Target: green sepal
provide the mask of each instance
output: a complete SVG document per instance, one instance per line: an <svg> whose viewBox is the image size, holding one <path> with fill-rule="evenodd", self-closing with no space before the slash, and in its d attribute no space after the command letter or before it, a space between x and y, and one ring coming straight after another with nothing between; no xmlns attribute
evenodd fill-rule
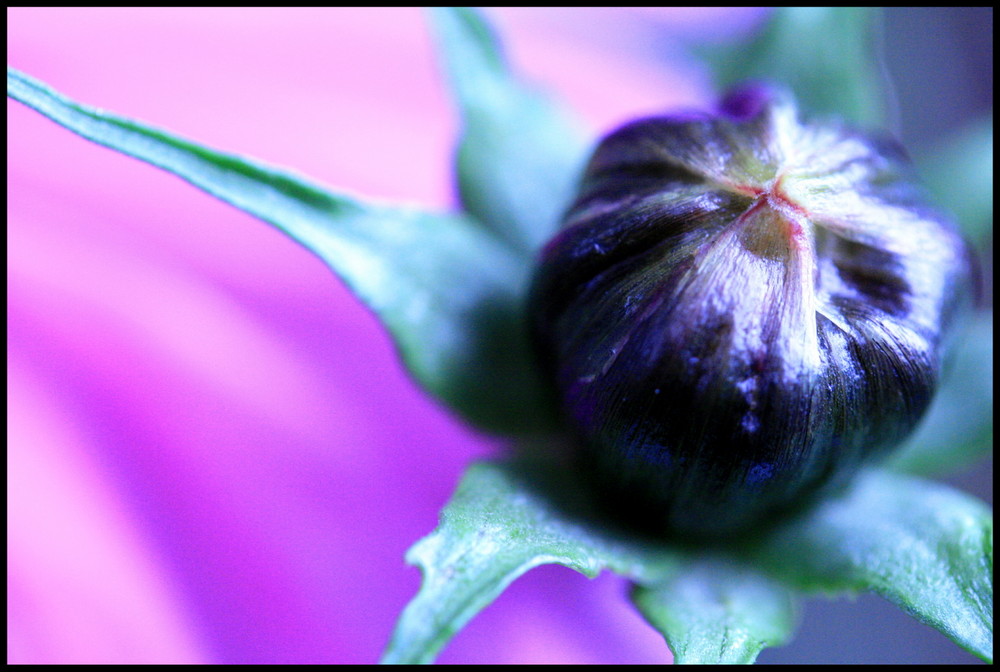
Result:
<svg viewBox="0 0 1000 672"><path fill-rule="evenodd" d="M790 590L750 568L722 559L698 558L658 584L633 587L632 599L650 624L664 636L677 664L752 664L764 648L786 644L794 632L797 621L797 601Z"/></svg>
<svg viewBox="0 0 1000 672"><path fill-rule="evenodd" d="M593 509L590 489L578 481L574 471L551 460L488 462L471 465L450 502L444 508L438 529L415 545L406 556L409 563L419 566L424 577L420 590L402 614L384 656L383 663L430 663L441 649L470 619L499 596L512 581L533 567L551 563L562 564L592 578L606 568L634 582L633 598L648 620L661 631L680 662L751 662L764 646L784 643L794 626L794 604L788 591L751 568L735 565L724 556L665 543L624 530Z"/></svg>
<svg viewBox="0 0 1000 672"><path fill-rule="evenodd" d="M993 522L991 510L977 499L940 484L882 470L872 470L859 477L842 497L826 501L799 519L784 525L758 543L747 558L777 579L805 591L831 594L873 591L893 602L921 621L937 629L965 649L989 662L993 654Z"/></svg>
<svg viewBox="0 0 1000 672"><path fill-rule="evenodd" d="M485 430L506 434L532 433L551 427L553 419L529 352L523 314L528 268L524 261L467 215L423 212L417 209L369 203L348 195L330 192L305 178L241 156L220 152L144 124L76 103L26 75L8 67L8 95L85 138L173 173L212 195L280 229L321 258L376 315L388 329L408 369L418 383L469 422Z"/></svg>
<svg viewBox="0 0 1000 672"><path fill-rule="evenodd" d="M424 578L419 592L402 613L383 659L383 663L430 662L449 639L482 609L493 601L512 581L536 565L559 563L593 578L605 567L632 578L651 580L661 577L681 562L681 555L671 550L644 546L596 523L585 489L576 481L572 471L549 463L483 463L471 465L449 503L444 508L438 528L411 548L406 561L419 566Z"/></svg>
<svg viewBox="0 0 1000 672"><path fill-rule="evenodd" d="M993 224L993 113L961 129L929 151L917 158L917 166L936 203L956 217L964 233L982 251L991 243Z"/></svg>
<svg viewBox="0 0 1000 672"><path fill-rule="evenodd" d="M456 157L458 186L464 208L502 239L530 259L539 247L553 235L565 208L570 204L588 146L585 137L569 113L541 92L525 84L511 73L499 40L479 10L468 8L437 8L432 15L441 56L461 117L461 135Z"/></svg>
<svg viewBox="0 0 1000 672"><path fill-rule="evenodd" d="M773 11L762 29L757 31L749 42L695 49L696 53L707 61L718 86L724 89L745 80L766 80L778 82L794 92L803 109L813 114L835 115L867 127L882 126L886 110L878 68L877 33L881 17L879 8L853 7L781 7Z"/></svg>
<svg viewBox="0 0 1000 672"><path fill-rule="evenodd" d="M648 621L662 633L678 662L753 662L763 648L787 642L794 628L796 605L792 590L833 595L874 590L984 660L992 657L992 513L979 501L938 484L882 471L867 471L849 491L750 541L738 541L729 546L697 549L642 536L607 521L593 506L590 491L571 470L550 461L514 461L471 465L443 513L437 530L413 546L406 559L422 569L423 585L398 622L382 662L431 662L448 640L520 575L539 564L560 563L592 578L606 568L634 582L633 599Z"/></svg>

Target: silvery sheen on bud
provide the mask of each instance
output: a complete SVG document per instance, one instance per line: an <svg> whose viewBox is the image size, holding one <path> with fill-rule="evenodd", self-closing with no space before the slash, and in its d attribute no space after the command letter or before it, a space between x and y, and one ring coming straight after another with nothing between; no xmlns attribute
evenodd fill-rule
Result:
<svg viewBox="0 0 1000 672"><path fill-rule="evenodd" d="M860 133L838 123L802 123L790 94L755 85L730 93L716 113L650 118L633 122L608 135L594 152L561 230L544 248L533 283L530 310L539 361L550 375L564 416L578 438L582 460L599 495L640 524L682 534L717 536L753 529L756 523L841 488L864 465L885 455L911 432L928 406L939 379L944 337L971 298L970 252L953 227L924 203L903 149L890 139Z"/></svg>

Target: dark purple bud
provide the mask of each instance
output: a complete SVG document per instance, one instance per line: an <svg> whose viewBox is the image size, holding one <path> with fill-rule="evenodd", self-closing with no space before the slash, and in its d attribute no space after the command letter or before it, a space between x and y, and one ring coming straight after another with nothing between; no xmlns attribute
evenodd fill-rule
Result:
<svg viewBox="0 0 1000 672"><path fill-rule="evenodd" d="M545 247L534 282L531 311L541 362L551 373L567 421L579 437L584 459L603 497L626 506L631 515L660 529L715 536L742 530L775 513L818 497L847 482L863 464L881 457L910 433L928 406L938 380L943 336L969 295L969 252L955 230L922 202L903 150L892 141L866 136L838 125L801 123L790 96L750 87L728 97L718 115L650 118L628 124L603 140L591 159L562 231Z"/></svg>

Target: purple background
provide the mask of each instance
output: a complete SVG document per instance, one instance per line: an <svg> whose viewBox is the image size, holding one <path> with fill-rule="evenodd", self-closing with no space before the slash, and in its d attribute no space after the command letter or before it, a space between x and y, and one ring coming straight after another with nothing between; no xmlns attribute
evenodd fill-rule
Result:
<svg viewBox="0 0 1000 672"><path fill-rule="evenodd" d="M418 587L419 573L401 561L408 546L435 527L439 511L470 459L496 454L500 444L465 427L414 388L377 323L316 258L272 229L161 172L83 140L8 100L8 661L23 663L307 662L364 663L377 661L400 611ZM221 149L243 153L368 197L447 207L453 203L448 163L457 122L436 67L423 15L416 10L176 10L8 9L8 62L80 101L131 116ZM652 47L650 31L713 37L750 25L758 11L519 11L496 13L516 66L563 94L596 133L636 115L708 100L709 89L700 71ZM542 567L523 577L458 635L438 660L468 663L654 663L670 657L660 637L627 605L624 582L608 574L591 581L563 567Z"/></svg>

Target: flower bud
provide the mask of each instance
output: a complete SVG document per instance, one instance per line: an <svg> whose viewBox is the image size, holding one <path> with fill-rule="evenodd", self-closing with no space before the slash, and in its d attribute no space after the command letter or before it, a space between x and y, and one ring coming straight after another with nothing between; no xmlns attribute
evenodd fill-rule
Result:
<svg viewBox="0 0 1000 672"><path fill-rule="evenodd" d="M622 505L635 520L682 533L717 535L744 530L773 514L811 500L847 482L863 464L883 456L911 432L929 404L939 376L943 335L970 294L969 252L956 231L922 202L903 150L891 140L864 135L839 125L800 123L791 97L758 87L735 92L724 101L719 113L643 119L626 125L603 140L592 157L560 233L544 248L532 288L531 317L540 363L550 373L566 420L578 437L581 453L602 497Z"/></svg>

